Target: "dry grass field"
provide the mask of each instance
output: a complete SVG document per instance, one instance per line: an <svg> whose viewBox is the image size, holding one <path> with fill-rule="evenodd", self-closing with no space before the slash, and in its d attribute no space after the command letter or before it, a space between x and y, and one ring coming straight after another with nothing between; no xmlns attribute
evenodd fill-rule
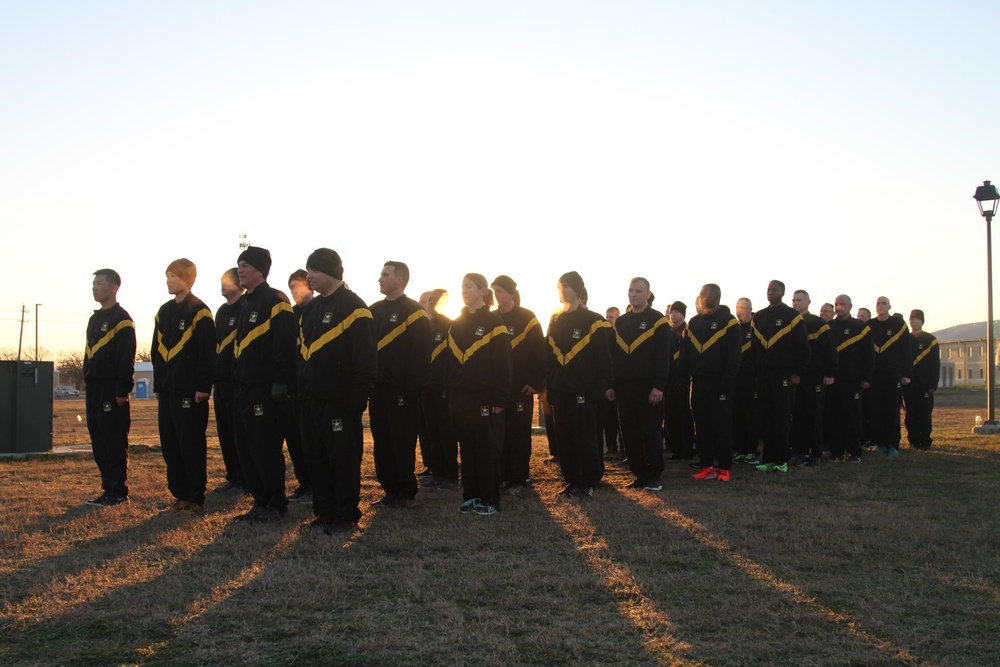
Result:
<svg viewBox="0 0 1000 667"><path fill-rule="evenodd" d="M619 490L631 477L614 463L594 498L575 502L554 500L558 471L545 464L545 438L535 438L534 489L518 498L505 498L501 513L491 518L459 514L456 491L422 492L414 508L373 511L366 506L378 497L369 450L365 462L362 530L345 540L298 531L311 518L309 506L294 506L284 524L245 527L229 521L248 506L247 498L209 493L204 517L157 514L168 501L161 455L155 447L134 447L131 460L132 504L99 510L82 504L99 491L96 467L87 456L0 460L0 665L895 665L1000 665L1000 512L1000 439L970 435L983 394L941 393L936 414L937 440L931 452L902 451L900 458L767 474L737 467L732 484L692 481L688 467L668 466L662 494ZM86 442L80 400L56 403L56 443ZM133 442L156 445L153 402L136 402ZM210 446L210 485L221 481L221 459L214 441Z"/></svg>

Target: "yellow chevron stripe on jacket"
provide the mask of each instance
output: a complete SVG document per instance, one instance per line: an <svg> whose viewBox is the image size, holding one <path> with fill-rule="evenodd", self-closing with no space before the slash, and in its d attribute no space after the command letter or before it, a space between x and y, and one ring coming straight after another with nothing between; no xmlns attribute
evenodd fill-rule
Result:
<svg viewBox="0 0 1000 667"><path fill-rule="evenodd" d="M724 328L718 331L703 344L697 339L693 332L689 329L688 334L691 341L697 352L704 353L723 337L728 330L733 327L739 325L738 321L734 318L729 320Z"/></svg>
<svg viewBox="0 0 1000 667"><path fill-rule="evenodd" d="M786 335L800 323L804 321L800 313L789 324L777 332L769 339L765 339L763 335L757 328L755 323L751 324L752 329L757 338L764 348L768 349L776 344L782 338Z"/></svg>
<svg viewBox="0 0 1000 667"><path fill-rule="evenodd" d="M192 337L196 328L198 322L206 317L210 317L212 313L207 309L201 309L195 315L190 325L185 330L177 344L168 351L163 342L163 333L157 326L157 351L164 361L169 361L181 353L184 347ZM159 319L157 315L156 320L158 325Z"/></svg>
<svg viewBox="0 0 1000 667"><path fill-rule="evenodd" d="M653 336L657 329L663 325L670 325L666 317L662 317L656 321L653 327L636 338L631 344L627 344L615 328L615 333L616 341L619 346L626 354L630 354L636 350L639 346Z"/></svg>
<svg viewBox="0 0 1000 667"><path fill-rule="evenodd" d="M883 353L896 342L898 341L904 331L904 328L900 328L900 330L887 341L884 345L880 346L876 344L874 346L876 353L881 354Z"/></svg>
<svg viewBox="0 0 1000 667"><path fill-rule="evenodd" d="M525 340L527 334L536 326L540 328L541 326L537 318L532 318L528 323L523 331L511 340L511 348L514 349Z"/></svg>
<svg viewBox="0 0 1000 667"><path fill-rule="evenodd" d="M315 354L325 346L337 338L347 330L353 324L360 319L366 318L373 319L370 311L366 308L358 308L338 324L326 332L310 345L306 347L303 340L302 351L303 360L307 361Z"/></svg>
<svg viewBox="0 0 1000 667"><path fill-rule="evenodd" d="M610 327L611 325L605 321L601 320L597 320L591 326L587 334L581 340L577 342L569 352L564 355L560 350L553 339L550 337L549 342L555 356L560 365L565 366L591 342L593 334L597 331L605 327Z"/></svg>
<svg viewBox="0 0 1000 667"><path fill-rule="evenodd" d="M92 358L97 351L106 345L122 330L128 328L134 328L134 323L130 320L122 320L110 331L109 331L98 341L92 347L88 345L85 346L85 358Z"/></svg>
<svg viewBox="0 0 1000 667"><path fill-rule="evenodd" d="M253 329L241 340L237 340L234 346L234 356L238 358L243 351L255 340L269 331L271 326L271 320L281 312L286 312L293 313L292 309L289 303L282 301L274 305L268 318L262 323Z"/></svg>
<svg viewBox="0 0 1000 667"><path fill-rule="evenodd" d="M447 343L453 354L460 364L466 363L477 351L490 342L490 340L496 336L509 334L505 326L497 326L490 332L474 343L464 352L459 348L457 343L452 336L450 330Z"/></svg>
<svg viewBox="0 0 1000 667"><path fill-rule="evenodd" d="M931 344L925 349L914 359L913 364L915 366L919 363L926 357L933 347L938 346L938 342L936 339L931 342Z"/></svg>
<svg viewBox="0 0 1000 667"><path fill-rule="evenodd" d="M236 336L236 332L234 328L221 342L217 344L216 354L220 354L228 347L233 344Z"/></svg>
<svg viewBox="0 0 1000 667"><path fill-rule="evenodd" d="M830 330L829 324L823 324L817 331L813 333L808 335L808 338L810 342L815 340L819 338L823 333Z"/></svg>
<svg viewBox="0 0 1000 667"><path fill-rule="evenodd" d="M431 361L433 362L448 346L448 340L443 340L432 350L431 355Z"/></svg>
<svg viewBox="0 0 1000 667"><path fill-rule="evenodd" d="M387 334L378 342L377 347L379 351L399 336L403 334L410 324L422 318L429 318L428 314L422 308L411 314L406 320Z"/></svg>
<svg viewBox="0 0 1000 667"><path fill-rule="evenodd" d="M837 351L838 353L861 340L870 333L870 329L865 326L859 334L849 339L842 341L837 347Z"/></svg>
<svg viewBox="0 0 1000 667"><path fill-rule="evenodd" d="M745 353L749 351L751 347L751 341L748 341L742 345L741 352L741 353Z"/></svg>

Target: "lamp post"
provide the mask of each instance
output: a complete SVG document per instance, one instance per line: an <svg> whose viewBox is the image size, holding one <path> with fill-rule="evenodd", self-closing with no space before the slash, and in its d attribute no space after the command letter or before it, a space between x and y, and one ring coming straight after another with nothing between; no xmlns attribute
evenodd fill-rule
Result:
<svg viewBox="0 0 1000 667"><path fill-rule="evenodd" d="M994 331L992 281L991 222L997 211L1000 195L996 186L985 180L982 186L977 187L974 198L977 202L981 215L986 219L987 241L987 295L988 301L987 324L987 332L988 356L986 360L987 378L987 402L988 420L980 426L974 427L973 433L1000 433L1000 424L994 418Z"/></svg>

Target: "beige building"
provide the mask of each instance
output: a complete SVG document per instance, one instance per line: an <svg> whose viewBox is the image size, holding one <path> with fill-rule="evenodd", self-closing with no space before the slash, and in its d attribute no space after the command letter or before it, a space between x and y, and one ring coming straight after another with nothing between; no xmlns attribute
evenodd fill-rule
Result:
<svg viewBox="0 0 1000 667"><path fill-rule="evenodd" d="M941 368L940 387L949 387L980 384L986 383L987 329L985 322L959 325L932 333L937 338L941 353ZM1000 320L994 323L994 334L1000 331ZM994 341L995 351L1000 350L1000 337ZM995 371L994 384L998 379ZM996 370L996 359L993 366Z"/></svg>

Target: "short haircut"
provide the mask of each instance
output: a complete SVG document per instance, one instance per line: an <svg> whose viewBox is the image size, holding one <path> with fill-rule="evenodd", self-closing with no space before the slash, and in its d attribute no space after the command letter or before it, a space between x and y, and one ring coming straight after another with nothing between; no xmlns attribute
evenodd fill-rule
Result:
<svg viewBox="0 0 1000 667"><path fill-rule="evenodd" d="M607 307L606 314L610 314L612 311L616 312L620 314L620 310L618 307L612 306L608 308Z"/></svg>
<svg viewBox="0 0 1000 667"><path fill-rule="evenodd" d="M291 274L288 279L288 283L290 284L293 282L304 282L308 283L308 276L307 272L303 269L298 269Z"/></svg>
<svg viewBox="0 0 1000 667"><path fill-rule="evenodd" d="M772 283L780 287L781 290L783 294L786 292L786 288L785 284L781 281L777 280L771 280L770 283Z"/></svg>
<svg viewBox="0 0 1000 667"><path fill-rule="evenodd" d="M402 262L389 260L391 261L385 261L384 266L389 266L393 267L395 276L402 278L404 288L408 283L410 276L409 270L406 264Z"/></svg>
<svg viewBox="0 0 1000 667"><path fill-rule="evenodd" d="M94 272L94 276L102 277L109 283L117 286L121 286L121 279L119 274L114 269L104 268Z"/></svg>
<svg viewBox="0 0 1000 667"><path fill-rule="evenodd" d="M236 266L225 271L222 278L227 278L235 285L239 286L238 269Z"/></svg>
<svg viewBox="0 0 1000 667"><path fill-rule="evenodd" d="M706 307L712 310L719 307L721 299L721 288L716 284L710 283L704 285L702 289L706 297L703 303Z"/></svg>
<svg viewBox="0 0 1000 667"><path fill-rule="evenodd" d="M639 282L644 283L646 291L650 291L650 284L648 280L642 277L635 277L630 280L630 285L634 283Z"/></svg>
<svg viewBox="0 0 1000 667"><path fill-rule="evenodd" d="M802 289L799 289L794 291L793 295L798 295L800 294L804 295L807 300L811 298L810 297L807 291Z"/></svg>

